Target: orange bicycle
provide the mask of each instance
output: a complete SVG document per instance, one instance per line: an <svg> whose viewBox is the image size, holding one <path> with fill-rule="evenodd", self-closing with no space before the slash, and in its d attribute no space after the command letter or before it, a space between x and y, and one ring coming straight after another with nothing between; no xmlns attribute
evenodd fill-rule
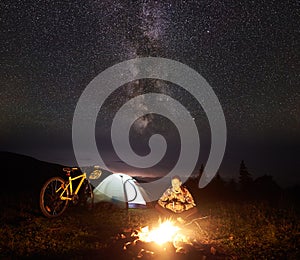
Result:
<svg viewBox="0 0 300 260"><path fill-rule="evenodd" d="M90 209L93 207L94 201L94 196L91 184L85 172L79 175L75 175L79 169L74 167L75 168L62 168L68 178L67 180L57 176L53 177L46 181L41 190L40 195L40 208L44 216L51 218L58 217L66 210L69 203L71 200L75 204L82 203Z"/></svg>

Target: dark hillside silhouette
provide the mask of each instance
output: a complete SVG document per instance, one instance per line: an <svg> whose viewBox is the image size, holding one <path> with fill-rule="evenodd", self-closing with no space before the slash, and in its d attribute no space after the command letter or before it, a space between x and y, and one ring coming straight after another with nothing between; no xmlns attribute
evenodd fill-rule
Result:
<svg viewBox="0 0 300 260"><path fill-rule="evenodd" d="M64 173L62 169L67 166L41 161L28 156L7 152L0 152L1 173L0 175L1 179L0 184L0 200L2 204L11 204L18 205L32 203L35 208L38 205L39 193L42 186L47 179L54 176L58 176L65 177Z"/></svg>
<svg viewBox="0 0 300 260"><path fill-rule="evenodd" d="M1 174L1 190L10 190L11 188L10 184L14 187L21 191L26 190L29 188L34 188L38 185L42 183L50 177L58 175L64 176L62 169L67 166L56 164L38 160L32 157L27 156L8 152L0 152Z"/></svg>

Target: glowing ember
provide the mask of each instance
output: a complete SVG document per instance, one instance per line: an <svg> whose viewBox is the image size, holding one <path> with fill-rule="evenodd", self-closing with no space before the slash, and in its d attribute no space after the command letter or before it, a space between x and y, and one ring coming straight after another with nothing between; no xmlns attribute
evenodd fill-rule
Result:
<svg viewBox="0 0 300 260"><path fill-rule="evenodd" d="M165 222L160 223L158 227L153 229L154 230L149 230L149 227L147 226L141 229L138 233L139 240L146 242L154 242L160 245L165 243L168 242L173 242L177 235L177 233L180 229L179 227L175 226L173 222L169 220L163 221Z"/></svg>

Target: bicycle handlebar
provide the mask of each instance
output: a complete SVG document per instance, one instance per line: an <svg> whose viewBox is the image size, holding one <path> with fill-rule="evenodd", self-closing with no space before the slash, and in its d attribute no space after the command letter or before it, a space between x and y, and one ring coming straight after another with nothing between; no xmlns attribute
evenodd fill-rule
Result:
<svg viewBox="0 0 300 260"><path fill-rule="evenodd" d="M69 168L70 167L67 167L63 168L63 171L68 172L75 171L79 169L80 168L75 167Z"/></svg>

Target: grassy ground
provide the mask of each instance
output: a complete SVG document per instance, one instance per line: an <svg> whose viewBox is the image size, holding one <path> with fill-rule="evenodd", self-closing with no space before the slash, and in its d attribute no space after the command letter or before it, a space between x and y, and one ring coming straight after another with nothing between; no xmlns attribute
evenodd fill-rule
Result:
<svg viewBox="0 0 300 260"><path fill-rule="evenodd" d="M15 205L0 209L0 258L8 259L41 257L48 258L84 259L88 258L93 259L120 255L119 259L126 254L122 247L125 242L129 241L131 231L147 225L151 226L158 221L158 215L152 207L145 209L133 209L125 210L106 204L98 204L92 211L88 211L84 208L71 206L60 218L48 219L43 216L29 204ZM299 216L293 207L283 208L269 206L263 203L249 203L210 202L199 206L200 216L208 216L183 227L192 232L191 239L194 238L203 249L203 258L210 259L300 259L300 229ZM163 254L158 254L150 257L157 259L163 259ZM127 255L129 259L139 259L132 255Z"/></svg>

